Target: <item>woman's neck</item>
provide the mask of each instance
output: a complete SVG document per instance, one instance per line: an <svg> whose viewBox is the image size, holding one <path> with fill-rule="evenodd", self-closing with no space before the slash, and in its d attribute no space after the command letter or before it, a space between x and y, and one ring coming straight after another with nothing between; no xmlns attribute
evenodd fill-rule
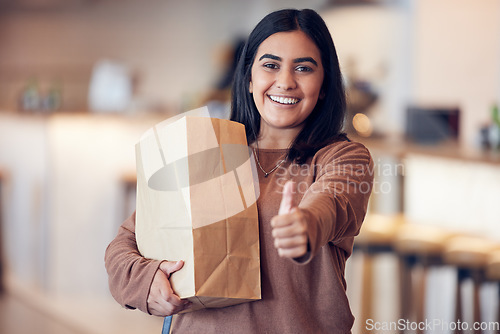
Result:
<svg viewBox="0 0 500 334"><path fill-rule="evenodd" d="M267 149L286 149L290 148L291 144L296 137L299 133L301 129L299 128L283 129L279 129L273 128L266 126L261 126L261 128L256 144L258 148Z"/></svg>

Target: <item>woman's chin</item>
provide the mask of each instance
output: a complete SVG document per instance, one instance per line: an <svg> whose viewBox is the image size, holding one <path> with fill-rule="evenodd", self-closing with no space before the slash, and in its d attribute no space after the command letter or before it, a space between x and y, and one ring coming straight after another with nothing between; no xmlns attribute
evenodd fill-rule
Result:
<svg viewBox="0 0 500 334"><path fill-rule="evenodd" d="M296 122L295 120L285 119L281 119L277 118L279 119L271 119L265 120L266 126L278 130L288 130L296 128L299 129L302 127L300 122Z"/></svg>

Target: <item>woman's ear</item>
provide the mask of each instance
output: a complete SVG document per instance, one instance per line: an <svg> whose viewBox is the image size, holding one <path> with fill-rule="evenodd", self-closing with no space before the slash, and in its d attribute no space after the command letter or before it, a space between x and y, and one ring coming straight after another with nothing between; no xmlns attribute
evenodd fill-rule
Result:
<svg viewBox="0 0 500 334"><path fill-rule="evenodd" d="M252 95L253 91L253 86L252 81L250 81L249 86L249 93L251 93Z"/></svg>

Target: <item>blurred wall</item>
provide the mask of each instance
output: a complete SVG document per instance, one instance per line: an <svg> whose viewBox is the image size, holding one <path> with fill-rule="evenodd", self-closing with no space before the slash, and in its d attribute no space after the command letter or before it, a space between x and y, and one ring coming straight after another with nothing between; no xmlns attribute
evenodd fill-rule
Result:
<svg viewBox="0 0 500 334"><path fill-rule="evenodd" d="M500 0L487 0L479 2L464 0L400 0L389 2L383 6L356 6L330 9L323 13L334 39L344 75L352 75L370 82L379 94L380 100L369 112L377 129L384 133L403 133L405 128L405 108L412 103L421 106L458 106L461 110L461 144L465 146L475 146L480 126L490 121L490 110L493 103L500 103Z"/></svg>
<svg viewBox="0 0 500 334"><path fill-rule="evenodd" d="M43 10L12 10L0 12L0 109L15 109L20 91L30 77L37 77L43 89L48 89L53 82L61 82L63 91L63 110L87 110L87 92L92 67L99 59L106 58L122 61L139 75L139 96L167 108L180 108L191 103L198 93L207 90L220 70L214 59L215 50L223 44L231 43L235 37L246 36L257 22L271 10L286 7L302 7L307 5L298 0L292 1L276 0L271 2L263 0L252 1L236 0L201 1L197 0L153 0L146 3L136 0L102 0L98 1L84 1L79 5L61 2L56 7ZM307 3L308 7L316 8L323 4L324 0L314 0Z"/></svg>
<svg viewBox="0 0 500 334"><path fill-rule="evenodd" d="M500 0L483 0L479 2L464 0L415 0L414 19L414 50L412 66L412 102L430 105L457 105L462 109L461 144L468 146L474 145L479 127L491 119L490 110L493 103L500 103Z"/></svg>
<svg viewBox="0 0 500 334"><path fill-rule="evenodd" d="M223 44L231 43L236 36L246 36L257 21L270 10L285 7L305 7L301 1L239 1L221 0L214 2L196 0L180 1L149 1L146 5L136 0L83 1L80 5L59 5L49 10L12 10L0 12L0 109L16 109L20 92L30 78L37 78L42 89L46 90L54 83L60 83L63 91L63 110L87 110L87 95L92 66L99 60L105 58L121 61L128 65L138 78L138 97L159 109L176 110L190 108L202 92L207 91L216 79L221 69L215 58L217 50ZM473 145L478 127L489 120L489 107L500 98L500 3L496 0L485 0L478 3L465 0L403 0L382 2L386 5L344 6L328 9L326 0L308 1L307 6L319 9L332 32L344 72L348 76L353 70L351 60L355 60L357 74L374 83L381 97L373 112L375 125L385 132L402 132L405 124L404 109L409 103L431 105L457 105L463 109L462 144Z"/></svg>
<svg viewBox="0 0 500 334"><path fill-rule="evenodd" d="M348 6L341 8L333 8L324 12L323 16L330 30L335 43L342 71L348 81L359 80L368 81L378 96L378 102L367 111L374 124L377 132L388 133L399 133L404 130L404 115L403 111L407 104L411 93L411 71L413 46L412 41L413 8L411 0L399 0L383 6Z"/></svg>

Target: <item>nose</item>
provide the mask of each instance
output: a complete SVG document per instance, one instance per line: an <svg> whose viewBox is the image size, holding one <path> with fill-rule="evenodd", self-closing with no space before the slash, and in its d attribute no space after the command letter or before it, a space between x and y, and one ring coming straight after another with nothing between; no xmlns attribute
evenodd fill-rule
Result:
<svg viewBox="0 0 500 334"><path fill-rule="evenodd" d="M277 88L279 88L283 90L288 90L296 88L296 82L294 74L289 71L285 70L283 70L278 73L277 81L276 79L276 84Z"/></svg>

